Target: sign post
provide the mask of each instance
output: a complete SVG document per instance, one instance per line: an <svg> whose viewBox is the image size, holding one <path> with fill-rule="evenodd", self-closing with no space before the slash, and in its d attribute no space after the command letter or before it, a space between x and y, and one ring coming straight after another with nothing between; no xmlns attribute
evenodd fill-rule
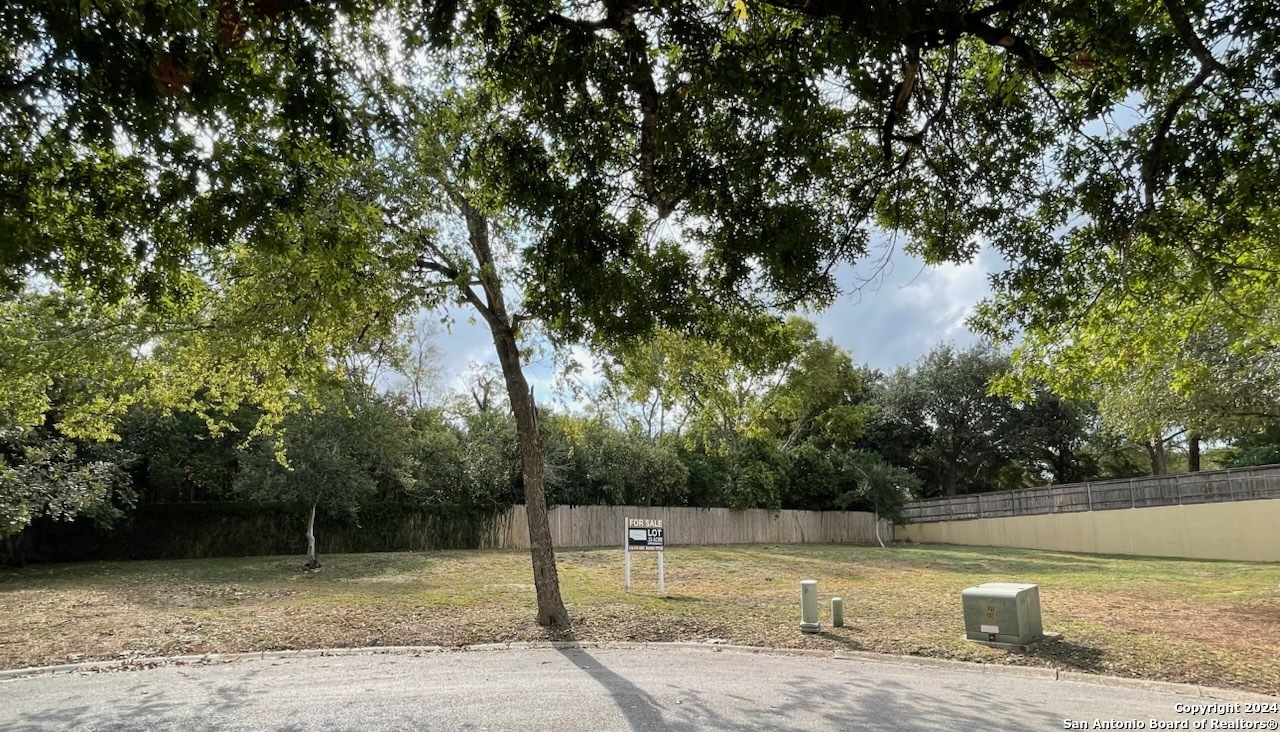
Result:
<svg viewBox="0 0 1280 732"><path fill-rule="evenodd" d="M662 519L641 519L625 518L624 523L624 544L625 588L628 593L631 589L631 551L656 551L658 563L658 590L665 594L665 573L663 557L665 539Z"/></svg>

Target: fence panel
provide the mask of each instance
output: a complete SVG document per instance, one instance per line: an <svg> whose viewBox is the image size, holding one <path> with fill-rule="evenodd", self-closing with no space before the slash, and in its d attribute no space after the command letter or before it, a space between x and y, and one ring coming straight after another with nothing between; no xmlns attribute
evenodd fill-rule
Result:
<svg viewBox="0 0 1280 732"><path fill-rule="evenodd" d="M865 512L771 511L762 509L739 511L721 508L598 506L560 506L550 510L548 517L554 547L562 548L593 547L620 545L623 539L623 523L626 518L662 519L668 543L702 545L762 543L785 544L814 543L845 543L869 545L877 543L875 516ZM499 517L481 543L483 548L506 549L529 548L529 536L525 506L517 504ZM892 538L892 524L880 519L880 536L887 541Z"/></svg>
<svg viewBox="0 0 1280 732"><path fill-rule="evenodd" d="M1280 498L1280 466L1259 467L1038 487L1019 490L969 495L909 503L904 510L904 523L919 523L1085 511Z"/></svg>

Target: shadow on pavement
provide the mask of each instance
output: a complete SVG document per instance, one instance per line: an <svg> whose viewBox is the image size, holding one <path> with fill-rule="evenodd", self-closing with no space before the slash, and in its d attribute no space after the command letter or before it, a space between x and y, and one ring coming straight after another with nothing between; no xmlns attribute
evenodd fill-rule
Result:
<svg viewBox="0 0 1280 732"><path fill-rule="evenodd" d="M194 730L208 729L208 721L234 711L251 702L256 693L253 689L254 678L261 673L262 668L250 668L233 683L198 684L200 695L205 698L199 703L189 695L175 696L153 690L148 677L149 670L134 670L102 673L136 674L136 680L128 689L111 700L111 713L100 707L70 703L55 709L45 709L37 714L24 714L13 724L0 726L0 732L45 732L51 730L148 730L156 728ZM68 702L75 700L75 696L68 696Z"/></svg>
<svg viewBox="0 0 1280 732"><path fill-rule="evenodd" d="M817 727L878 732L896 732L902 730L998 730L1051 729L1061 727L1061 719L1047 714L1029 724L1025 714L1010 719L1017 703L997 691L971 689L964 704L919 693L919 689L874 677L858 678L853 674L861 665L823 659L815 662L812 670L778 680L782 695L775 699L761 699L706 687L693 678L690 683L669 682L660 700L586 651L579 649L560 649L560 654L599 683L609 694L633 732L701 730L809 730ZM742 674L767 677L768 669L751 669L752 656L742 655ZM732 714L725 714L724 706L731 706Z"/></svg>
<svg viewBox="0 0 1280 732"><path fill-rule="evenodd" d="M564 658L591 677L607 692L630 727L636 732L655 732L659 730L691 731L700 727L683 721L666 719L661 706L652 696L625 677L613 671L585 650L578 648L562 648L557 650ZM702 727L718 728L713 724L704 722Z"/></svg>

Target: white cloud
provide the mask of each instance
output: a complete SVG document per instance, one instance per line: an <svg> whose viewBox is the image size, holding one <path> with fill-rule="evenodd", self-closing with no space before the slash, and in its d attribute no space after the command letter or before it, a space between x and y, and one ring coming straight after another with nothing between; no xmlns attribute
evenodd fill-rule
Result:
<svg viewBox="0 0 1280 732"><path fill-rule="evenodd" d="M855 360L887 372L897 366L915 362L940 342L950 342L962 347L975 343L979 338L967 328L966 321L976 304L991 293L987 275L1004 265L996 253L985 250L970 263L928 266L916 258L901 252L895 252L874 269L870 263L841 269L838 275L847 292L836 304L816 316L820 333L853 352Z"/></svg>
<svg viewBox="0 0 1280 732"><path fill-rule="evenodd" d="M972 262L929 266L898 250L882 262L866 262L837 269L837 276L846 293L834 305L822 312L805 314L817 322L820 334L852 352L855 361L888 372L897 366L913 363L938 344L946 341L963 348L979 340L964 324L976 304L991 293L987 275L1006 266L997 253L984 249ZM471 318L470 312L460 308L453 312L455 320L450 332L440 335L445 386L457 389L465 383L465 375L473 363L497 363L487 325ZM557 382L561 367L550 358L543 358L526 365L526 376L542 402L553 400L570 409L583 407ZM599 366L584 347L574 346L566 356L582 365L578 380L586 385L598 383L601 377Z"/></svg>

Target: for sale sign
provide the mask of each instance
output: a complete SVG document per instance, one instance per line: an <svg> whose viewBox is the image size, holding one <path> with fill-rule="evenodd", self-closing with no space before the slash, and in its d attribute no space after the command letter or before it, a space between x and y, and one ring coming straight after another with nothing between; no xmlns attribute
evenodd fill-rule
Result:
<svg viewBox="0 0 1280 732"><path fill-rule="evenodd" d="M631 577L632 562L631 551L656 551L659 592L665 593L664 545L665 541L664 528L660 519L646 519L624 518L624 545L625 583L626 590L630 592L632 584Z"/></svg>
<svg viewBox="0 0 1280 732"><path fill-rule="evenodd" d="M661 520L643 519L627 519L626 534L626 548L629 552L633 550L644 551L662 551L664 546L664 531Z"/></svg>

